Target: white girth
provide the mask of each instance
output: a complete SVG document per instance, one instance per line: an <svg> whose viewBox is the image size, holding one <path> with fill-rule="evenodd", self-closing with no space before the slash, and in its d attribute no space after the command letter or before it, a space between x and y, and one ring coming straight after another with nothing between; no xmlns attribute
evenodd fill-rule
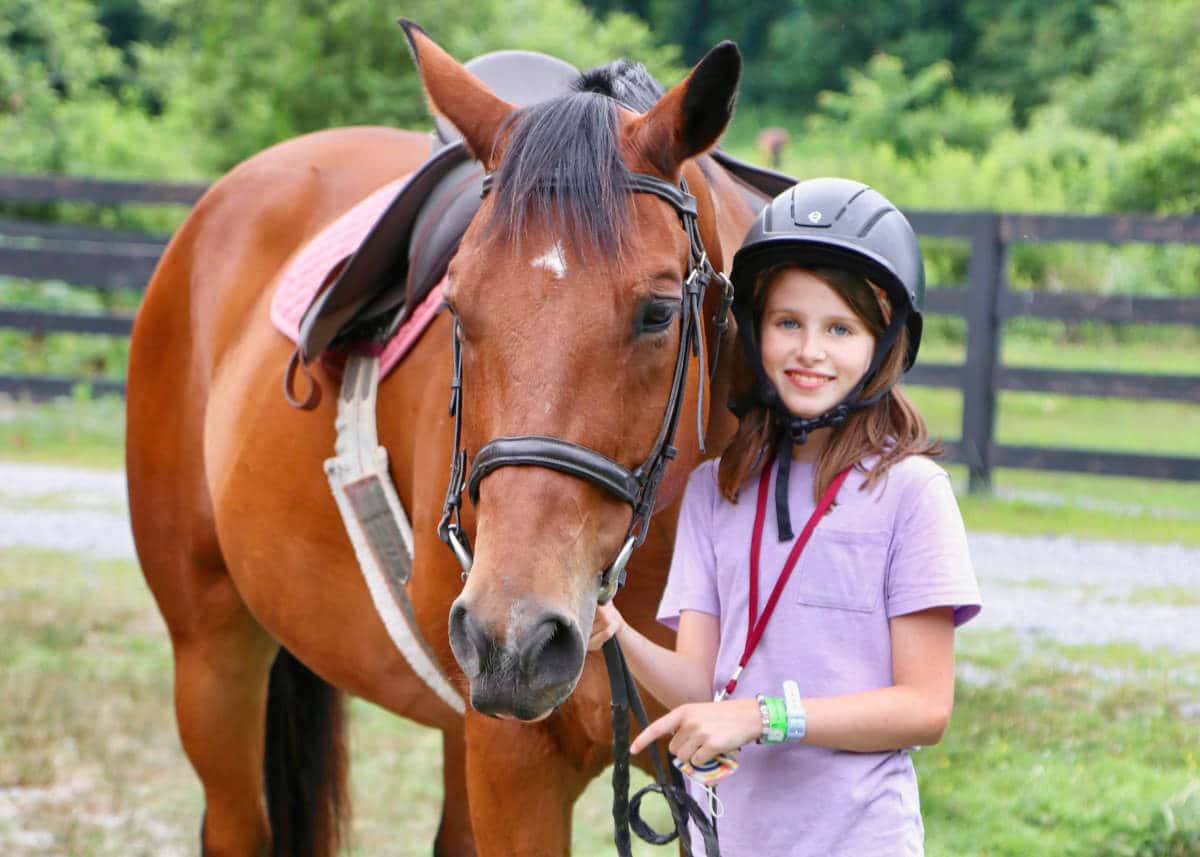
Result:
<svg viewBox="0 0 1200 857"><path fill-rule="evenodd" d="M460 715L465 711L464 701L441 670L434 655L418 627L406 587L412 571L413 555L412 529L389 474L386 450L378 444L376 425L376 404L379 379L379 358L351 354L346 363L337 407L335 457L325 460L324 469L375 608L395 646L425 683Z"/></svg>

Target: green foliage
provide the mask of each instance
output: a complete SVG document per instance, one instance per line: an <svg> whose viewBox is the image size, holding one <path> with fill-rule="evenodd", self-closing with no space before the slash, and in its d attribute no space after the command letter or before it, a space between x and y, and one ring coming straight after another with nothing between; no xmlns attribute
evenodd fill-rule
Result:
<svg viewBox="0 0 1200 857"><path fill-rule="evenodd" d="M429 120L403 32L377 4L360 0L267 0L250 6L238 0L143 0L155 16L176 26L176 36L162 47L140 46L136 55L155 100L162 103L165 116L193 129L207 147L201 159L212 170L223 170L252 153L291 136L335 125L382 124L413 128L429 127ZM573 0L517 0L483 3L465 0L414 0L403 10L410 19L425 24L438 42L460 60L500 48L522 48L556 54L585 68L625 55L643 60L654 73L672 80L679 75L676 49L655 44L644 25L629 15L616 14L598 23Z"/></svg>
<svg viewBox="0 0 1200 857"><path fill-rule="evenodd" d="M1128 148L1125 162L1111 194L1111 200L1115 208L1138 211L1157 211L1164 214L1183 214L1200 212L1200 95L1192 95L1171 110L1165 120L1153 126Z"/></svg>
<svg viewBox="0 0 1200 857"><path fill-rule="evenodd" d="M957 64L958 77L970 92L1005 93L1012 98L1017 119L1023 124L1033 109L1049 101L1055 82L1070 75L1084 75L1090 72L1098 57L1099 49L1096 33L1096 12L1109 0L1059 0L1051 4L1038 0L1007 0L1003 4L990 0L968 0L964 16L979 36L971 52Z"/></svg>
<svg viewBox="0 0 1200 857"><path fill-rule="evenodd" d="M1161 120L1178 104L1195 94L1200 71L1200 0L1119 0L1114 6L1098 8L1098 56L1102 57L1090 75L1066 78L1058 86L1058 100L1070 106L1073 118L1078 124L1095 128L1125 139L1132 138L1148 125Z"/></svg>
<svg viewBox="0 0 1200 857"><path fill-rule="evenodd" d="M908 77L901 59L885 54L878 54L869 61L865 72L851 72L846 92L823 91L818 100L822 113L812 119L811 127L816 132L847 134L854 140L888 143L904 158L925 154L938 142L976 152L987 150L995 136L1011 125L1011 112L1008 100L997 96L969 96L952 88L953 73L948 61L938 61Z"/></svg>
<svg viewBox="0 0 1200 857"><path fill-rule="evenodd" d="M97 21L95 3L90 0L63 0L51 4L29 0L0 0L0 144L5 172L80 173L101 176L153 177L190 174L189 137L182 129L162 124L142 110L137 90L123 82L128 72L120 51L106 41L107 34Z"/></svg>

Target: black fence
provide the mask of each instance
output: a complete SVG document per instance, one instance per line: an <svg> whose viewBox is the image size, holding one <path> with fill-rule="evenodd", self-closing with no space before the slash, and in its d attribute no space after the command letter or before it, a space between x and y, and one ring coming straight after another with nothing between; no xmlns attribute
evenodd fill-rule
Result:
<svg viewBox="0 0 1200 857"><path fill-rule="evenodd" d="M1200 326L1200 298L1151 298L1071 292L1014 291L1007 287L1009 249L1021 242L1183 243L1200 245L1200 217L1018 215L984 212L911 212L910 217L921 236L963 239L971 244L967 284L959 287L932 287L927 294L926 312L965 316L967 323L966 360L961 364L919 363L906 379L909 384L960 389L963 396L961 439L946 443L949 459L968 465L971 490L987 490L995 466L1200 481L1200 458L996 444L994 438L997 397L1000 390L1048 392L1069 395L1171 400L1200 404L1200 374L1162 375L1008 367L1001 365L999 349L1006 320L1021 316L1069 321L1089 320L1118 324L1179 324ZM0 218L0 276L60 281L103 289L145 287L167 238L127 231ZM205 186L78 179L0 176L0 204L74 201L106 206L134 203L190 205L200 196ZM84 315L0 306L0 326L38 333L59 332L128 335L133 321L129 315ZM36 376L0 372L0 393L38 400L67 394L83 380L97 393L124 392L121 381Z"/></svg>

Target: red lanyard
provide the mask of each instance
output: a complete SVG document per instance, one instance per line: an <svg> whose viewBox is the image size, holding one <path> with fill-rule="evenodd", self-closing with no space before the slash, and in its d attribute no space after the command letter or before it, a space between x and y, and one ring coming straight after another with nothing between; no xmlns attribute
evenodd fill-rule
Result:
<svg viewBox="0 0 1200 857"><path fill-rule="evenodd" d="M767 623L796 564L818 523L832 504L840 488L849 474L851 468L847 468L836 476L823 494L794 544L786 560L760 617L758 615L758 593L759 561L773 460L763 468L759 483L756 514L750 550L749 607L749 620L745 648L730 679L718 698L724 698L735 689L739 677L762 636Z"/></svg>

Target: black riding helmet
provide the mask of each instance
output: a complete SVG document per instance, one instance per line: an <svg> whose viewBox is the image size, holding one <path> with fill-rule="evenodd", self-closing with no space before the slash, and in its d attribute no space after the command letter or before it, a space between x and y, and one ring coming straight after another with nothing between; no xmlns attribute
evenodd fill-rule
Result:
<svg viewBox="0 0 1200 857"><path fill-rule="evenodd" d="M923 263L915 232L903 214L882 195L863 183L841 178L818 178L800 182L776 197L759 215L734 258L731 278L735 292L733 308L745 354L758 379L750 398L730 405L739 415L756 403L775 409L785 427L778 452L779 470L776 485L776 506L781 541L793 538L787 508L787 475L793 443L804 443L811 430L841 425L852 412L869 407L887 396L887 388L865 399L860 396L905 327L910 337L903 367L907 371L915 361L922 333L921 307L925 289ZM877 344L868 371L840 404L816 418L801 418L789 412L762 366L753 306L755 286L762 272L781 265L842 268L862 276L887 293L892 318Z"/></svg>

